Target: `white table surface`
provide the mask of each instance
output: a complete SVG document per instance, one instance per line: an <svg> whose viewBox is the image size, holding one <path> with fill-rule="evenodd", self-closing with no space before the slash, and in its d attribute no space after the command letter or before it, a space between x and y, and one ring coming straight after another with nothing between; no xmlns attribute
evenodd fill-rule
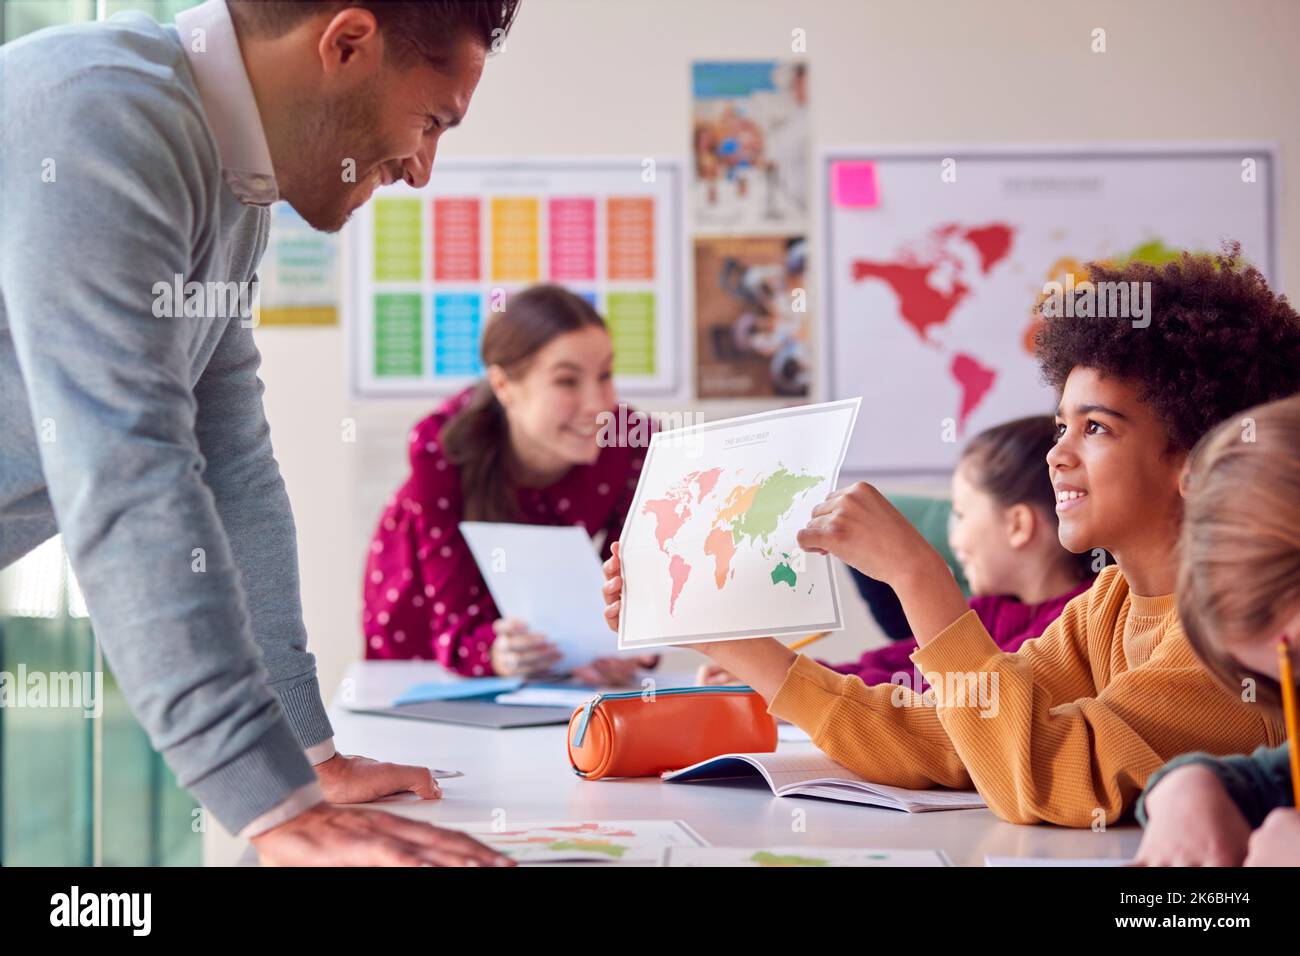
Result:
<svg viewBox="0 0 1300 956"><path fill-rule="evenodd" d="M713 846L784 846L936 849L943 851L954 864L983 866L985 856L1081 858L1133 857L1141 837L1135 825L1111 826L1105 832L1005 823L986 810L941 811L917 814L814 799L775 797L763 783L667 784L655 779L585 781L575 775L567 762L564 726L494 730L354 713L342 706L387 705L396 695L415 683L448 678L437 664L417 662L360 662L352 664L331 708L338 750L374 758L463 771L465 776L442 781L444 796L440 801L397 800L371 805L430 823L489 821L502 812L512 821L682 819ZM782 743L780 748L811 749L812 744ZM660 674L658 687L674 686ZM801 817L802 833L794 829Z"/></svg>

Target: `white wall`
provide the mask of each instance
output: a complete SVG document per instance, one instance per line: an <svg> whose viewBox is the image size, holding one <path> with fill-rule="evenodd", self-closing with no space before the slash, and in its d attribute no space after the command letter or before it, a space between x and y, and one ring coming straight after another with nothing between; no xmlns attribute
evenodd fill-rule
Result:
<svg viewBox="0 0 1300 956"><path fill-rule="evenodd" d="M522 14L504 52L489 62L465 124L444 139L441 156L687 154L690 119L690 62L698 58L784 57L794 27L806 30L814 144L1193 139L1275 140L1282 145L1282 181L1300 179L1300 113L1293 102L1300 78L1294 38L1300 35L1300 4L1289 0L1103 0L1082 4L1037 0L706 0L524 0ZM259 330L273 437L297 516L306 621L328 697L347 663L360 655L360 582L365 543L383 499L404 477L403 435L431 403L403 401L356 403L347 396L343 329L293 330ZM1295 275L1291 257L1300 246L1297 191L1283 189L1280 240L1282 276ZM848 655L873 637L860 608L853 602L851 628L818 649L829 656ZM359 425L357 444L340 441L340 421L351 415ZM1107 30L1107 53L1090 52L1092 28ZM730 412L728 406L704 405L698 409L714 419Z"/></svg>

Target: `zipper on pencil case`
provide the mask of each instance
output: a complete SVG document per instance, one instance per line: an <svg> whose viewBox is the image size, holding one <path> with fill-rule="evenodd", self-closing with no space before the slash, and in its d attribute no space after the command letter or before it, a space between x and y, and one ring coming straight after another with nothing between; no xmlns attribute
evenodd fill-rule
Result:
<svg viewBox="0 0 1300 956"><path fill-rule="evenodd" d="M643 696L645 691L630 691L599 694L587 701L583 708L583 712L572 745L581 748L593 708L603 700L624 699ZM754 693L753 688L748 685L730 685L728 686L718 686L671 688L653 691L652 696L700 693Z"/></svg>

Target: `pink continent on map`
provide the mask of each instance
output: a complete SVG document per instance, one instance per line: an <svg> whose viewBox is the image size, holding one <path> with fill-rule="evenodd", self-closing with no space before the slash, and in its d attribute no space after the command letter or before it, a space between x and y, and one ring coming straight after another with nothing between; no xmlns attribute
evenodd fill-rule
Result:
<svg viewBox="0 0 1300 956"><path fill-rule="evenodd" d="M723 470L722 466L702 472L694 473L688 478L688 482L693 481L697 484L699 491L696 499L697 503L702 501L715 487Z"/></svg>
<svg viewBox="0 0 1300 956"><path fill-rule="evenodd" d="M675 604L690 574L691 566L679 555L674 554L671 558L669 566L669 573L672 583L669 610L670 614L674 612Z"/></svg>
<svg viewBox="0 0 1300 956"><path fill-rule="evenodd" d="M643 507L642 514L653 514L656 520L655 533L660 550L667 553L667 544L678 532L690 515L690 509L683 504L679 513L677 509L678 501L673 498L648 500Z"/></svg>

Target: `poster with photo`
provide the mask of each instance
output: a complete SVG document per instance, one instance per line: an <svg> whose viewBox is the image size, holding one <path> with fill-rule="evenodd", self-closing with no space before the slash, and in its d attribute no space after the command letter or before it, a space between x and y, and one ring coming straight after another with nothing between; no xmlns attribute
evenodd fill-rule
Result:
<svg viewBox="0 0 1300 956"><path fill-rule="evenodd" d="M697 237L695 243L695 271L697 394L700 399L769 398L806 398L809 394L811 331L805 284L807 244L803 235L785 236Z"/></svg>
<svg viewBox="0 0 1300 956"><path fill-rule="evenodd" d="M698 62L693 65L693 200L695 229L700 232L805 232L810 209L810 132L807 65L800 61L761 61L753 62Z"/></svg>
<svg viewBox="0 0 1300 956"><path fill-rule="evenodd" d="M259 325L302 326L333 326L338 324L341 291L339 277L340 240L338 236L315 231L288 203L278 203L271 207L271 222L266 250L259 268L259 294L258 321Z"/></svg>

